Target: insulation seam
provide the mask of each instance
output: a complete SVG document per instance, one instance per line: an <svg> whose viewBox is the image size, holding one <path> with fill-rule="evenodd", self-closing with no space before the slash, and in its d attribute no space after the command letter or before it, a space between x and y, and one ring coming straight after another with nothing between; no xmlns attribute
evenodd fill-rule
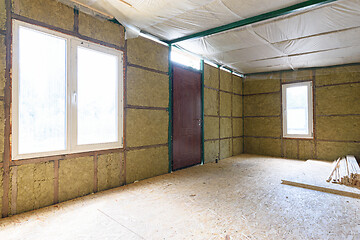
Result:
<svg viewBox="0 0 360 240"><path fill-rule="evenodd" d="M155 69L147 67L142 66L135 64L129 63L129 62L127 63L129 67L132 67L139 68L144 70L153 72L166 75L170 75L168 74L170 73L162 71Z"/></svg>

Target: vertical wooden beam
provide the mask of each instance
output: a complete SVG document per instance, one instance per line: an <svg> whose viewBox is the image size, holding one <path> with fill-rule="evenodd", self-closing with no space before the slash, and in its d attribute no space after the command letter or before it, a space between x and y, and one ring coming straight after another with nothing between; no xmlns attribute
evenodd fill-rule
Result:
<svg viewBox="0 0 360 240"><path fill-rule="evenodd" d="M205 161L204 156L204 76L205 72L204 69L204 61L202 58L200 63L201 79L201 164L203 165Z"/></svg>
<svg viewBox="0 0 360 240"><path fill-rule="evenodd" d="M314 149L314 158L316 159L318 158L317 153L317 142L316 125L316 119L317 121L316 114L316 69L313 69L313 73L312 71L313 77L312 81L313 85L313 120L313 131Z"/></svg>
<svg viewBox="0 0 360 240"><path fill-rule="evenodd" d="M59 201L59 160L55 160L54 163L54 204L58 203Z"/></svg>
<svg viewBox="0 0 360 240"><path fill-rule="evenodd" d="M79 34L79 10L75 8L74 9L74 20L73 31L78 34Z"/></svg>
<svg viewBox="0 0 360 240"><path fill-rule="evenodd" d="M167 46L169 47L168 58L168 64L169 84L169 98L168 111L169 115L168 128L168 162L169 160L168 172L170 173L172 172L173 160L173 144L172 146L173 140L173 91L173 68L171 58L172 45L170 44Z"/></svg>
<svg viewBox="0 0 360 240"><path fill-rule="evenodd" d="M283 78L282 80L283 74L283 72L280 72L280 114L281 130L281 157L284 157L284 147L283 130L283 111L282 109L283 105L282 107L283 101L282 90L282 86Z"/></svg>
<svg viewBox="0 0 360 240"><path fill-rule="evenodd" d="M124 55L123 59L124 63L124 67L123 72L124 70L123 89L124 87L123 94L123 139L124 159L124 172L123 170L124 176L123 175L124 181L125 186L127 184L126 177L126 163L127 163L126 159L127 145L126 131L127 111L127 107L126 109L127 103L127 76L128 60L128 56L127 58L128 52L127 48L128 40L125 40L124 51ZM120 171L120 177L122 173L122 172L121 168Z"/></svg>
<svg viewBox="0 0 360 240"><path fill-rule="evenodd" d="M221 116L220 111L221 105L220 100L221 96L220 91L220 85L221 77L220 79L221 73L220 75L221 68L220 70L220 65L218 65L218 81L219 79L218 88L218 108L219 124L219 129L218 133L219 133L218 137L219 145L218 143L219 147L218 160L219 162L221 158L221 139L220 141L221 135L221 129L220 131L221 125Z"/></svg>
<svg viewBox="0 0 360 240"><path fill-rule="evenodd" d="M11 97L11 80L12 58L11 50L12 44L12 24L11 20L12 8L12 0L5 0L6 14L6 35L5 39L6 49L6 59L5 82L5 90L4 103L5 119L4 142L3 167L4 171L3 176L3 187L2 212L2 217L7 217L9 214L9 198L10 176L10 167L11 153L10 142L11 126L10 119Z"/></svg>
<svg viewBox="0 0 360 240"><path fill-rule="evenodd" d="M94 154L94 187L93 191L95 194L98 190L98 154Z"/></svg>
<svg viewBox="0 0 360 240"><path fill-rule="evenodd" d="M244 100L245 99L244 94L245 80L245 76L244 76L240 79L242 79L242 87L241 91L242 95L242 129L243 133L242 136L243 142L242 146L243 144L243 149L242 153L245 153L245 125L244 118L245 120L244 115L244 109L245 105Z"/></svg>
<svg viewBox="0 0 360 240"><path fill-rule="evenodd" d="M299 145L301 140L297 140L297 159L301 159L300 158Z"/></svg>
<svg viewBox="0 0 360 240"><path fill-rule="evenodd" d="M233 107L234 109L233 101L234 89L233 85L234 85L233 73L231 70L231 90L232 88L231 93L231 119L230 117L231 123L231 141L232 149L231 156L234 156L234 143L233 145L234 139L233 122Z"/></svg>
<svg viewBox="0 0 360 240"><path fill-rule="evenodd" d="M18 192L17 183L17 170L18 166L14 166L13 168L12 166L12 175L11 182L12 180L12 185L11 190L12 188L11 195L11 214L14 215L17 213L17 207L16 209L17 199L17 190Z"/></svg>

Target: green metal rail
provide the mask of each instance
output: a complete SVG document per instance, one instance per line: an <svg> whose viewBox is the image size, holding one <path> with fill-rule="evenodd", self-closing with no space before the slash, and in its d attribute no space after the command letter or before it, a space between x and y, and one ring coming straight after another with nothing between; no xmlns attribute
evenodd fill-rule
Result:
<svg viewBox="0 0 360 240"><path fill-rule="evenodd" d="M266 13L252 17L221 26L210 29L200 32L186 36L175 39L168 41L164 41L169 44L173 44L179 42L191 39L199 38L218 33L237 28L267 20L275 18L281 16L296 12L310 8L333 2L338 0L309 0L304 2L300 3L287 7L277 10Z"/></svg>
<svg viewBox="0 0 360 240"><path fill-rule="evenodd" d="M173 118L172 114L173 110L173 97L172 92L173 94L172 87L172 70L171 51L172 47L170 43L169 45L168 63L169 69L168 68L169 78L169 104L168 111L169 115L168 130L168 149L169 167L168 172L171 173L172 171L172 136Z"/></svg>
<svg viewBox="0 0 360 240"><path fill-rule="evenodd" d="M201 79L201 164L204 164L204 60L202 59L200 63Z"/></svg>

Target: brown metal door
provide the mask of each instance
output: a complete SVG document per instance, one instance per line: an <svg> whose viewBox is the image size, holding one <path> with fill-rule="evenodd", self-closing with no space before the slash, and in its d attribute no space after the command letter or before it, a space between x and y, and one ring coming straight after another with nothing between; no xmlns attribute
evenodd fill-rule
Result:
<svg viewBox="0 0 360 240"><path fill-rule="evenodd" d="M173 160L172 169L175 170L187 167L201 163L201 73L194 70L189 70L174 64L173 69Z"/></svg>

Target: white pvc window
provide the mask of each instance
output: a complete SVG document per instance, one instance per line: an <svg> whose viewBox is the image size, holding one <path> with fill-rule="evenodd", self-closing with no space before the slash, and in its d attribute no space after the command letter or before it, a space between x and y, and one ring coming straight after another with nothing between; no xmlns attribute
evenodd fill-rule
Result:
<svg viewBox="0 0 360 240"><path fill-rule="evenodd" d="M197 70L200 70L201 66L201 62L200 58L198 58L192 55L191 54L174 47L171 50L171 61L178 63L182 65L187 66L193 68Z"/></svg>
<svg viewBox="0 0 360 240"><path fill-rule="evenodd" d="M313 138L313 112L312 89L312 82L300 82L302 83L284 84L282 87L282 97L283 101L282 105L283 113L283 132L284 137L295 138Z"/></svg>
<svg viewBox="0 0 360 240"><path fill-rule="evenodd" d="M13 24L14 29L13 42L13 75L12 98L12 159L20 159L71 153L83 151L90 151L122 147L123 115L122 87L123 77L123 55L120 51L81 40L70 36L15 20Z"/></svg>

